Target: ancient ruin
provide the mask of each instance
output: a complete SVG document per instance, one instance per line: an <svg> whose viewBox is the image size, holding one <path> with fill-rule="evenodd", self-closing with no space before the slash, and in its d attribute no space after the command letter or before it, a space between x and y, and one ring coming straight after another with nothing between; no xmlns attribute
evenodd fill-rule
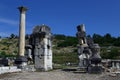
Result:
<svg viewBox="0 0 120 80"><path fill-rule="evenodd" d="M28 42L28 44L25 44L25 21L27 8L22 6L18 8L20 12L20 17L19 32L19 36L18 57L17 55L16 59L10 59L6 57L2 58L0 58L0 74L8 73L11 72L28 71L36 71L34 70L43 71L47 71L53 69L52 60L52 35L51 30L49 26L42 24L44 25L39 25L35 26L32 33L29 37ZM100 46L97 44L95 44L91 37L86 37L85 25L83 24L77 26L77 31L76 35L78 39L78 47L77 45L78 51L79 64L79 68L80 69L76 68L76 64L75 67L75 69L68 69L68 71L79 72L96 73L101 73L104 69L104 71L109 72L120 73L120 60L102 60L100 54ZM10 65L12 62L12 66ZM71 64L70 62L67 66L70 64ZM59 65L60 64L56 65L59 66ZM70 66L71 68L71 65Z"/></svg>
<svg viewBox="0 0 120 80"><path fill-rule="evenodd" d="M27 49L29 56L29 58L33 58L30 60L33 60L34 64L36 69L41 70L42 70L46 71L52 69L52 44L51 39L52 41L52 36L51 31L49 27L45 25L40 25L42 26L35 26L35 29L34 27L33 32L30 37L29 42L29 47L28 45Z"/></svg>
<svg viewBox="0 0 120 80"><path fill-rule="evenodd" d="M31 63L35 65L35 69L42 70L46 71L52 69L52 44L51 39L52 41L52 35L49 27L45 25L37 26L33 29L33 33L31 35L29 40L29 44L25 46L25 19L27 8L26 8L22 6L18 8L20 12L20 20L19 35L19 43L18 56L16 60L15 61L15 65L16 63L19 68L24 68L24 67L28 65L26 64L31 64Z"/></svg>
<svg viewBox="0 0 120 80"><path fill-rule="evenodd" d="M104 66L106 72L109 71L107 72L112 72L117 73L115 72L120 73L120 60L116 59L118 60L108 59L103 59L102 62L102 66Z"/></svg>
<svg viewBox="0 0 120 80"><path fill-rule="evenodd" d="M93 40L90 38L87 39L86 35L85 28L84 24L80 24L82 25L78 25L77 28L78 31L76 35L78 39L78 50L79 64L80 70L91 73L100 73L102 71L102 67L100 65L101 61L100 52L100 48L98 44L94 44Z"/></svg>

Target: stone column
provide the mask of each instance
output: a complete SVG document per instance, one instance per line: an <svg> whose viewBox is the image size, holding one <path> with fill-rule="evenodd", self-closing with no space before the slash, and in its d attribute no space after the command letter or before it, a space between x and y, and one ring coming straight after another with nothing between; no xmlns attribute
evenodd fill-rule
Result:
<svg viewBox="0 0 120 80"><path fill-rule="evenodd" d="M27 8L26 8L22 6L23 7L20 7L18 8L20 12L20 18L19 31L19 56L24 56L25 48L25 22L26 12Z"/></svg>
<svg viewBox="0 0 120 80"><path fill-rule="evenodd" d="M18 8L20 12L20 17L19 30L19 45L18 52L18 56L15 62L17 64L18 64L19 67L25 66L27 63L27 58L24 56L25 52L25 20L27 8L26 8L22 6L20 7L18 7Z"/></svg>

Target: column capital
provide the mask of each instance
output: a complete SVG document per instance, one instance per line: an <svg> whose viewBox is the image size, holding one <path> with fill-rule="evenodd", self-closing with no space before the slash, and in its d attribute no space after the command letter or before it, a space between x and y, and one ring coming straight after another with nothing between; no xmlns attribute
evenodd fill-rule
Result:
<svg viewBox="0 0 120 80"><path fill-rule="evenodd" d="M20 12L27 11L29 9L25 8L27 7L22 6L18 7L18 8Z"/></svg>

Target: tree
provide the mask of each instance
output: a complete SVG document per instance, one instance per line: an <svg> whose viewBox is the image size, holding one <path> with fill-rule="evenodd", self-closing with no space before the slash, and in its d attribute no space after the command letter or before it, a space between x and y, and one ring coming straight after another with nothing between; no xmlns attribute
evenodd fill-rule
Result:
<svg viewBox="0 0 120 80"><path fill-rule="evenodd" d="M11 39L15 38L15 34L12 33L10 36Z"/></svg>
<svg viewBox="0 0 120 80"><path fill-rule="evenodd" d="M66 36L61 34L57 34L53 36L55 37L53 38L60 40L65 40L66 38Z"/></svg>
<svg viewBox="0 0 120 80"><path fill-rule="evenodd" d="M63 41L59 42L57 46L60 47L75 46L76 46L78 42L77 38L72 36L66 36L66 39Z"/></svg>
<svg viewBox="0 0 120 80"><path fill-rule="evenodd" d="M112 42L112 39L111 34L107 33L108 34L104 35L104 38L105 42L110 43Z"/></svg>
<svg viewBox="0 0 120 80"><path fill-rule="evenodd" d="M94 33L92 37L92 38L94 42L99 44L102 45L103 45L103 36L102 36L98 34L96 34Z"/></svg>
<svg viewBox="0 0 120 80"><path fill-rule="evenodd" d="M118 39L115 38L113 42L113 45L116 46L120 46L120 37L116 38Z"/></svg>
<svg viewBox="0 0 120 80"><path fill-rule="evenodd" d="M25 39L29 39L30 35L28 34L26 34L25 37Z"/></svg>
<svg viewBox="0 0 120 80"><path fill-rule="evenodd" d="M17 36L16 34L15 38L19 38L18 34Z"/></svg>

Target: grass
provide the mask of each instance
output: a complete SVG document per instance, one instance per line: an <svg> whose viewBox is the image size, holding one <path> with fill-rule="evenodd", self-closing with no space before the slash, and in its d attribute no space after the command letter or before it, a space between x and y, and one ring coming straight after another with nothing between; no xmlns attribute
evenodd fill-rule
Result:
<svg viewBox="0 0 120 80"><path fill-rule="evenodd" d="M78 58L77 53L53 53L53 63L61 64L72 63L78 63Z"/></svg>

